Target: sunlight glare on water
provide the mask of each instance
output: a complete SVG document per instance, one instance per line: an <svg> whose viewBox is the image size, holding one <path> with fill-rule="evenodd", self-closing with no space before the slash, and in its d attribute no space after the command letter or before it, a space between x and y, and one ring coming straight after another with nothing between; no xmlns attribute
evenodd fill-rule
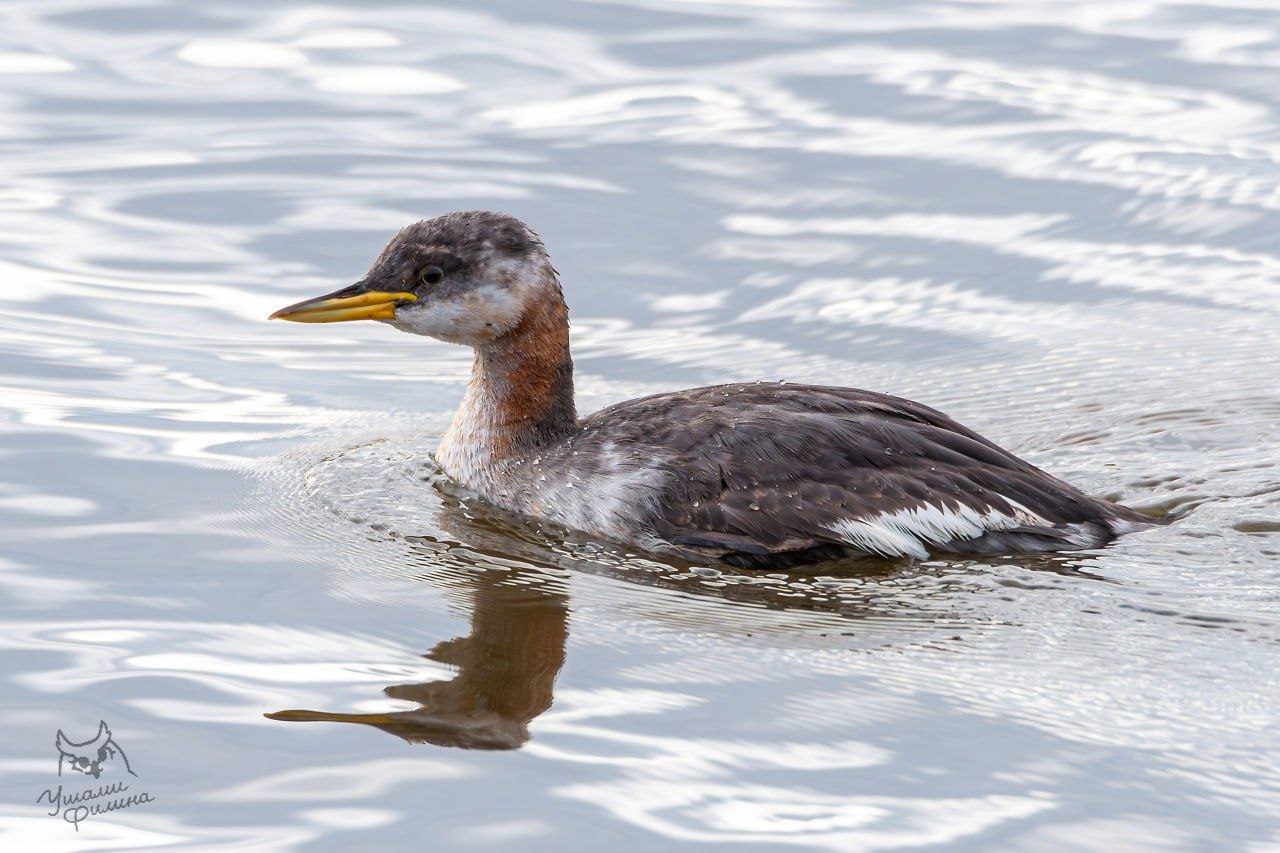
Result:
<svg viewBox="0 0 1280 853"><path fill-rule="evenodd" d="M25 0L0 11L0 582L6 748L0 760L0 823L14 849L370 849L392 847L661 850L729 841L737 849L1269 849L1280 844L1280 252L1280 10L1257 2L889 2L646 0L339 5ZM570 300L580 410L687 385L765 378L872 388L931 404L1083 489L1176 521L1091 552L1044 557L825 564L810 571L742 572L669 562L575 534L506 519L439 490L430 456L469 375L468 352L366 323L305 327L264 321L276 307L356 281L393 230L417 219L467 208L506 210L544 236ZM67 826L34 802L57 779L56 729L87 736L105 720L156 802Z"/></svg>

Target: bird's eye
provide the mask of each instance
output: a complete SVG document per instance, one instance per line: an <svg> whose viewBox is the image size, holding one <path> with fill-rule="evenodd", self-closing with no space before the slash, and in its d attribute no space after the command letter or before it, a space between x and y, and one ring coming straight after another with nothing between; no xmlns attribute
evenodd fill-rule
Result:
<svg viewBox="0 0 1280 853"><path fill-rule="evenodd" d="M444 271L436 266L432 265L425 268L420 272L420 279L425 283L431 285L437 284L443 280L444 276Z"/></svg>

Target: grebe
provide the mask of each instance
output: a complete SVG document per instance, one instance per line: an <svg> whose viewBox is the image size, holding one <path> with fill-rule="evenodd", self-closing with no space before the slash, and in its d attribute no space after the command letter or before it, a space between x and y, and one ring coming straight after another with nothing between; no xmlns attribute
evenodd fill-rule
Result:
<svg viewBox="0 0 1280 853"><path fill-rule="evenodd" d="M902 398L849 388L782 383L736 383L661 394L619 403L581 420L576 416L567 309L559 279L539 237L520 221L500 213L455 212L405 227L388 243L364 278L352 286L278 310L270 318L312 323L374 319L404 331L473 347L475 360L466 394L435 454L441 470L460 485L502 509L667 555L744 567L786 566L854 555L923 559L932 553L1005 554L1091 548L1154 522L1131 509L1088 496L1009 453L934 409Z"/></svg>

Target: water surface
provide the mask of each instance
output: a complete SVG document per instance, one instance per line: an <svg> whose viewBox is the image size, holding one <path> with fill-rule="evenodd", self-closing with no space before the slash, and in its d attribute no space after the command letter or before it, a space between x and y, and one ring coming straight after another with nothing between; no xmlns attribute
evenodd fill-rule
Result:
<svg viewBox="0 0 1280 853"><path fill-rule="evenodd" d="M41 2L0 9L0 661L3 688L0 817L5 849L395 849L666 850L731 842L734 849L1271 849L1280 844L1280 252L1280 10L1261 2L709 2L653 1L330 4ZM370 324L305 327L263 321L273 308L356 280L394 228L460 207L507 210L538 228L551 249L571 304L581 411L662 389L761 378L853 385L909 396L940 408L1053 473L1176 522L1092 552L1026 559L830 563L812 572L726 574L513 523L437 493L428 460L468 375L465 351ZM57 778L56 729L86 739L105 719L155 802L67 826L34 803Z"/></svg>

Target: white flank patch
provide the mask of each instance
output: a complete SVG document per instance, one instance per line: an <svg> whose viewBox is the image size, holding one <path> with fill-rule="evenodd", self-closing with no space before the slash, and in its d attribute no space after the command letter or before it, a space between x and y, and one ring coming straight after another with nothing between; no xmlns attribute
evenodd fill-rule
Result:
<svg viewBox="0 0 1280 853"><path fill-rule="evenodd" d="M637 464L635 459L623 457L611 442L603 445L596 461L600 467L591 477L580 479L574 475L572 459L561 460L560 470L554 470L548 488L540 488L539 500L547 516L558 523L575 530L602 535L623 541L634 541L640 531L634 519L646 506L652 503L665 477L657 464Z"/></svg>
<svg viewBox="0 0 1280 853"><path fill-rule="evenodd" d="M935 546L956 540L973 539L986 533L1025 526L1053 527L1051 523L1012 500L1005 499L1013 509L1012 515L992 508L982 512L961 504L954 507L927 505L861 518L843 520L829 527L848 543L868 552L884 556L910 556L922 559L929 557L927 546Z"/></svg>

